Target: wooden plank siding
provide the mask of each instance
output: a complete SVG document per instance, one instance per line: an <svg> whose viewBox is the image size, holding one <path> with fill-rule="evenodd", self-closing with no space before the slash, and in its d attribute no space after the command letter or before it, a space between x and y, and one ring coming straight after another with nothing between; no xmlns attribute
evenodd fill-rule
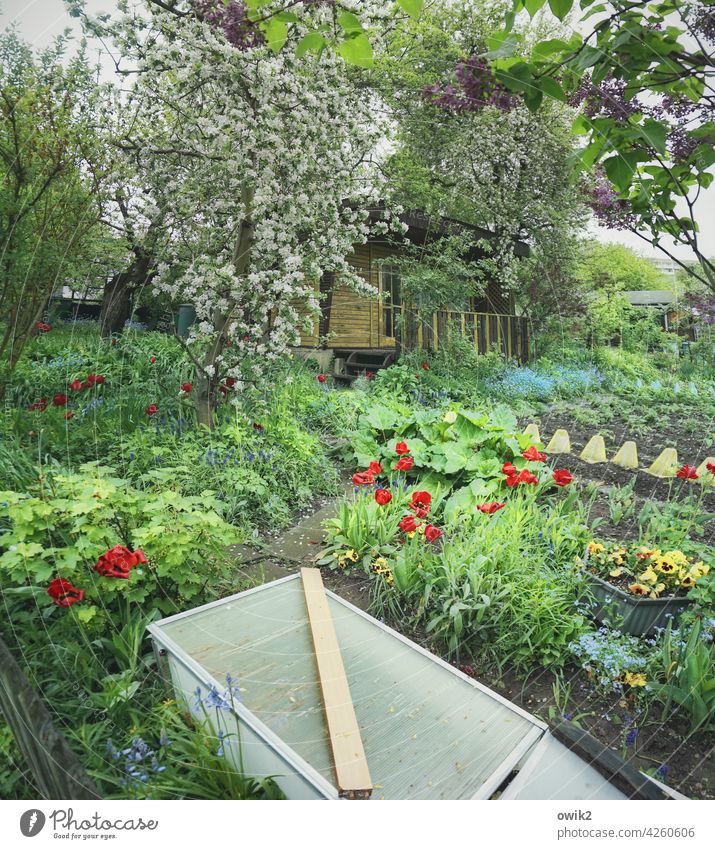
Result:
<svg viewBox="0 0 715 849"><path fill-rule="evenodd" d="M323 317L320 322L316 321L312 332L302 332L301 347L317 348L327 328L329 338L325 347L329 349L392 349L397 345L394 336L385 334L385 322L381 297L380 261L399 254L399 250L377 243L369 243L355 247L348 260L361 276L376 289L376 297L365 297L338 283L333 289L330 298L322 301ZM436 349L444 342L453 327L461 321L461 330L481 354L497 343L507 356L524 360L528 359L528 339L525 319L514 316L511 295L503 294L498 283L491 281L483 297L471 297L468 312L445 310L428 317L414 313L406 319L411 326L406 329L404 342L409 346L413 343ZM325 279L320 290L325 291ZM316 290L321 285L316 281Z"/></svg>

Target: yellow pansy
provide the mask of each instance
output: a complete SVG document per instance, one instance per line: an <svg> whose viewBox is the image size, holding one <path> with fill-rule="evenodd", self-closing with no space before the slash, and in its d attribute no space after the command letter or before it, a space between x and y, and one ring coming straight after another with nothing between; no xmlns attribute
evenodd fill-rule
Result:
<svg viewBox="0 0 715 849"><path fill-rule="evenodd" d="M374 562L373 566L378 570L383 570L387 568L388 564L387 560L383 557L378 557Z"/></svg>
<svg viewBox="0 0 715 849"><path fill-rule="evenodd" d="M644 596L650 593L650 588L642 584L635 583L628 586L628 590L633 594L637 596Z"/></svg>
<svg viewBox="0 0 715 849"><path fill-rule="evenodd" d="M351 549L350 549L345 552L344 558L351 560L352 562L356 562L358 560L358 556L357 552Z"/></svg>
<svg viewBox="0 0 715 849"><path fill-rule="evenodd" d="M624 683L632 687L642 687L646 685L647 679L643 673L639 673L625 672L622 677Z"/></svg>
<svg viewBox="0 0 715 849"><path fill-rule="evenodd" d="M656 561L655 566L656 569L663 574L673 574L679 569L676 565L670 561L665 560L664 558L661 558Z"/></svg>
<svg viewBox="0 0 715 849"><path fill-rule="evenodd" d="M656 573L650 565L645 571L638 576L639 581L654 584L658 581L658 577Z"/></svg>
<svg viewBox="0 0 715 849"><path fill-rule="evenodd" d="M650 599L654 599L658 598L660 594L665 588L665 583L661 582L656 585L652 590L650 594Z"/></svg>
<svg viewBox="0 0 715 849"><path fill-rule="evenodd" d="M681 586L685 588L690 588L694 586L697 580L691 575L687 574L681 579Z"/></svg>
<svg viewBox="0 0 715 849"><path fill-rule="evenodd" d="M589 554L597 554L603 552L605 549L603 545L599 543L593 542L588 543L588 550Z"/></svg>
<svg viewBox="0 0 715 849"><path fill-rule="evenodd" d="M691 567L690 573L696 580L709 574L710 567L702 562L703 561L699 561Z"/></svg>
<svg viewBox="0 0 715 849"><path fill-rule="evenodd" d="M608 572L610 576L615 578L620 576L624 572L623 568L616 568Z"/></svg>

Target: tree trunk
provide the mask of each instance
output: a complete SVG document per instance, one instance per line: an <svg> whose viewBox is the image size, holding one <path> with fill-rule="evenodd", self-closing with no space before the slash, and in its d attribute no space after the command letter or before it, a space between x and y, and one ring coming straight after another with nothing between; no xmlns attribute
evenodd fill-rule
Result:
<svg viewBox="0 0 715 849"><path fill-rule="evenodd" d="M132 298L135 291L145 285L151 279L153 262L151 257L140 253L135 258L127 270L115 275L105 284L100 319L100 335L105 338L115 333L121 333L126 322L132 314Z"/></svg>

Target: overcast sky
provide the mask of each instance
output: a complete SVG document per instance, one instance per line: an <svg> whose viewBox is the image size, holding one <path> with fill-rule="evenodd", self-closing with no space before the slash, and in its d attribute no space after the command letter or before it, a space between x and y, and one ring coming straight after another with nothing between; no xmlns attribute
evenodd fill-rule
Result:
<svg viewBox="0 0 715 849"><path fill-rule="evenodd" d="M80 31L77 21L68 16L62 0L0 0L0 24L3 28L14 22L23 37L37 47L46 46L53 38L69 28L79 37ZM701 248L706 255L715 255L715 184L698 200L698 222L701 229ZM661 255L633 234L601 228L594 224L590 229L593 235L601 241L614 241L626 244L644 255L651 256ZM115 0L87 0L87 7L91 13L112 12L115 8ZM671 244L674 254L683 258L691 258L689 250ZM111 73L112 63L104 62L108 74Z"/></svg>

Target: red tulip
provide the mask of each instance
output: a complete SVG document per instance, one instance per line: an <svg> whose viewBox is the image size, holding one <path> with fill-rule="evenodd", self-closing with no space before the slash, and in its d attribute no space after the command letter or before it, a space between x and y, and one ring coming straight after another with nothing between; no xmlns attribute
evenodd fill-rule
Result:
<svg viewBox="0 0 715 849"><path fill-rule="evenodd" d="M517 474L517 469L511 462L507 462L503 464L501 471L504 475L508 477Z"/></svg>
<svg viewBox="0 0 715 849"><path fill-rule="evenodd" d="M124 579L128 579L130 575L131 569L140 564L145 564L147 561L142 549L136 549L133 553L123 546L117 545L100 556L100 557L95 565L94 570L104 577L110 577Z"/></svg>
<svg viewBox="0 0 715 849"><path fill-rule="evenodd" d="M116 346L117 344L117 340L116 338L112 338L111 343L112 346Z"/></svg>
<svg viewBox="0 0 715 849"><path fill-rule="evenodd" d="M146 413L148 416L152 416L158 412L159 410L158 406L155 404L150 404L146 409Z"/></svg>
<svg viewBox="0 0 715 849"><path fill-rule="evenodd" d="M426 361L421 364L421 368L424 370L429 370L429 365Z"/></svg>
<svg viewBox="0 0 715 849"><path fill-rule="evenodd" d="M182 383L180 388L182 392L187 394L191 392L193 387L191 382L186 382Z"/></svg>
<svg viewBox="0 0 715 849"><path fill-rule="evenodd" d="M690 480L694 480L698 479L697 469L693 466L689 466L688 464L684 464L676 473L676 477L683 479Z"/></svg>
<svg viewBox="0 0 715 849"><path fill-rule="evenodd" d="M70 383L69 386L71 390L77 391L81 389L82 387L82 383L80 380L76 379Z"/></svg>
<svg viewBox="0 0 715 849"><path fill-rule="evenodd" d="M150 363L152 364L156 363L157 359L155 356L152 356L150 359Z"/></svg>
<svg viewBox="0 0 715 849"><path fill-rule="evenodd" d="M510 475L506 477L505 483L509 488L513 488L517 486L518 482L518 477L515 473L514 475Z"/></svg>
<svg viewBox="0 0 715 849"><path fill-rule="evenodd" d="M317 375L317 381L322 384L326 381L326 375L321 373Z"/></svg>
<svg viewBox="0 0 715 849"><path fill-rule="evenodd" d="M365 374L365 378L366 380L370 380L374 379L375 375L375 373L371 371L367 371Z"/></svg>
<svg viewBox="0 0 715 849"><path fill-rule="evenodd" d="M28 406L27 410L32 411L44 412L46 409L48 404L47 399L41 399Z"/></svg>
<svg viewBox="0 0 715 849"><path fill-rule="evenodd" d="M384 506L390 503L392 499L392 494L389 490L383 489L378 489L375 493L375 500L379 505Z"/></svg>
<svg viewBox="0 0 715 849"><path fill-rule="evenodd" d="M229 387L233 387L236 383L236 379L232 377L227 377L225 381L225 384Z"/></svg>
<svg viewBox="0 0 715 849"><path fill-rule="evenodd" d="M425 529L425 539L430 543L435 541L443 535L443 531L430 524L428 524Z"/></svg>
<svg viewBox="0 0 715 849"><path fill-rule="evenodd" d="M37 321L34 326L36 330L40 333L46 333L51 331L51 326L40 321Z"/></svg>
<svg viewBox="0 0 715 849"><path fill-rule="evenodd" d="M426 491L415 491L412 495L410 505L410 507L415 513L418 518L425 518L428 514L432 498L431 494Z"/></svg>
<svg viewBox="0 0 715 849"><path fill-rule="evenodd" d="M374 483L374 478L373 474L368 471L360 472L353 474L352 479L353 483L357 486L366 485L370 485Z"/></svg>
<svg viewBox="0 0 715 849"><path fill-rule="evenodd" d="M537 484L538 480L537 477L526 469L523 469L517 477L517 483Z"/></svg>
<svg viewBox="0 0 715 849"><path fill-rule="evenodd" d="M414 462L412 456L402 456L397 463L394 468L395 471L409 471L413 468Z"/></svg>
<svg viewBox="0 0 715 849"><path fill-rule="evenodd" d="M218 391L225 395L228 393L228 387L224 385L220 385L218 388Z"/></svg>
<svg viewBox="0 0 715 849"><path fill-rule="evenodd" d="M522 452L522 457L530 461L544 462L547 458L546 455L538 451L535 446L530 446L526 451Z"/></svg>
<svg viewBox="0 0 715 849"><path fill-rule="evenodd" d="M480 512L491 515L506 506L504 502L493 502L476 505L475 509Z"/></svg>
<svg viewBox="0 0 715 849"><path fill-rule="evenodd" d="M411 533L417 530L418 525L415 519L412 515L408 515L403 517L399 524L399 529L406 533Z"/></svg>
<svg viewBox="0 0 715 849"><path fill-rule="evenodd" d="M382 473L383 467L376 461L371 461L368 467L367 471L374 475L378 475Z"/></svg>
<svg viewBox="0 0 715 849"><path fill-rule="evenodd" d="M709 463L706 463L706 468L708 472L715 475L715 464L711 463L707 462Z"/></svg>
<svg viewBox="0 0 715 849"><path fill-rule="evenodd" d="M58 577L51 582L48 586L47 592L55 604L64 608L68 608L74 604L83 601L85 596L85 590L75 587L70 581Z"/></svg>
<svg viewBox="0 0 715 849"><path fill-rule="evenodd" d="M64 418L66 420L71 420L75 415L74 411L69 411L65 413Z"/></svg>
<svg viewBox="0 0 715 849"><path fill-rule="evenodd" d="M53 401L53 406L65 406L68 401L68 396L62 393L59 393L54 396Z"/></svg>
<svg viewBox="0 0 715 849"><path fill-rule="evenodd" d="M396 454L401 455L408 454L410 450L405 441L401 441L396 444L395 449Z"/></svg>
<svg viewBox="0 0 715 849"><path fill-rule="evenodd" d="M573 481L573 477L570 472L566 469L558 469L554 471L552 476L557 485L561 487L565 486L569 484Z"/></svg>

